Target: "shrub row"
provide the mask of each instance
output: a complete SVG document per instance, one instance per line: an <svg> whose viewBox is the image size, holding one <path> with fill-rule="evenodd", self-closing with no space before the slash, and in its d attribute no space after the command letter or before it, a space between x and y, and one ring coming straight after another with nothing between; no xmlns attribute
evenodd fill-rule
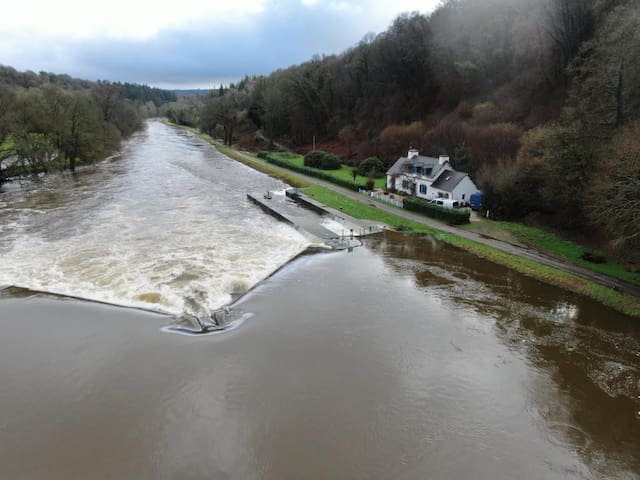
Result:
<svg viewBox="0 0 640 480"><path fill-rule="evenodd" d="M430 203L426 200L415 197L409 197L404 199L403 208L409 210L434 218L446 221L451 224L458 225L469 223L470 215L469 209L450 209Z"/></svg>
<svg viewBox="0 0 640 480"><path fill-rule="evenodd" d="M341 165L341 161L339 157L333 154L328 153L323 151L312 151L307 153L304 157L304 165L308 167L321 169L324 170L334 170L339 169Z"/></svg>
<svg viewBox="0 0 640 480"><path fill-rule="evenodd" d="M265 151L259 151L258 157L265 160L270 163L296 172L330 182L351 190L357 191L366 186L339 178L325 172L305 166L299 166L277 158Z"/></svg>

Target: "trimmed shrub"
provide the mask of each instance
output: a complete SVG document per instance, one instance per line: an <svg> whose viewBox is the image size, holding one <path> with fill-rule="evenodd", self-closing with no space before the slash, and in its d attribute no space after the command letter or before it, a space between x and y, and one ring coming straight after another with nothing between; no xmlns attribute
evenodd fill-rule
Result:
<svg viewBox="0 0 640 480"><path fill-rule="evenodd" d="M307 153L304 157L304 165L308 167L317 168L325 170L332 170L339 169L341 165L340 158L336 155L321 151L313 151Z"/></svg>
<svg viewBox="0 0 640 480"><path fill-rule="evenodd" d="M359 175L367 177L371 175L374 178L380 178L384 176L384 165L382 161L376 157L369 157L361 162L358 167L358 171Z"/></svg>
<svg viewBox="0 0 640 480"><path fill-rule="evenodd" d="M592 263L601 264L606 263L606 259L603 255L595 253L588 251L584 251L581 256L581 259L585 260Z"/></svg>
<svg viewBox="0 0 640 480"><path fill-rule="evenodd" d="M371 178L370 178L366 181L365 186L365 188L370 191L374 190L375 185L375 181Z"/></svg>
<svg viewBox="0 0 640 480"><path fill-rule="evenodd" d="M279 159L268 153L264 159L271 164L303 174L324 180L354 191L365 188L364 185L342 179L306 166L299 166Z"/></svg>
<svg viewBox="0 0 640 480"><path fill-rule="evenodd" d="M465 208L461 209L451 209L430 203L426 200L415 197L406 197L403 202L403 208L409 210L434 218L446 221L448 223L458 225L469 223L470 215L470 210Z"/></svg>

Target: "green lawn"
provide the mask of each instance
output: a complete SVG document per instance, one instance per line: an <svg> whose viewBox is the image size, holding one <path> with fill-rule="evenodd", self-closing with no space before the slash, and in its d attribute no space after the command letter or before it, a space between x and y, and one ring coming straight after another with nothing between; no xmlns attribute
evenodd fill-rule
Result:
<svg viewBox="0 0 640 480"><path fill-rule="evenodd" d="M585 248L573 242L541 229L517 223L484 220L462 227L464 228L508 241L510 237L519 243L523 243L592 270L640 286L640 273L634 273L627 270L621 264L610 262L599 264L586 261L581 258Z"/></svg>
<svg viewBox="0 0 640 480"><path fill-rule="evenodd" d="M315 185L302 189L302 192L322 203L330 207L341 211L355 218L369 220L382 223L394 228L398 228L415 233L438 233L438 231L425 225L398 216L379 209L367 203L368 197L363 196L363 201L357 201L321 186Z"/></svg>
<svg viewBox="0 0 640 480"><path fill-rule="evenodd" d="M330 170L312 169L324 173L339 179L345 180L349 182L353 182L352 167L344 164L342 164L340 170ZM301 167L304 166L304 156L295 154L276 152L268 152L279 160ZM375 179L375 188L378 189L384 188L386 184L386 177ZM363 185L367 182L368 178L363 176L358 175L356 178L356 183Z"/></svg>
<svg viewBox="0 0 640 480"><path fill-rule="evenodd" d="M15 154L15 145L12 138L8 137L1 145L0 143L0 159L10 156Z"/></svg>

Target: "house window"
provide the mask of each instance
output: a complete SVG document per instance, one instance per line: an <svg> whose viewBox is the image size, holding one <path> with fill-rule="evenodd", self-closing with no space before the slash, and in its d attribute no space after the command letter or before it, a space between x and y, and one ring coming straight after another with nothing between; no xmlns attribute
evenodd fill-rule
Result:
<svg viewBox="0 0 640 480"><path fill-rule="evenodd" d="M427 192L427 186L423 184L421 184L419 188L419 192L422 194L426 194Z"/></svg>
<svg viewBox="0 0 640 480"><path fill-rule="evenodd" d="M425 168L425 176L430 176L432 174L432 170L434 169L431 168Z"/></svg>
<svg viewBox="0 0 640 480"><path fill-rule="evenodd" d="M402 183L402 189L407 190L409 187L409 182L407 180L403 180Z"/></svg>
<svg viewBox="0 0 640 480"><path fill-rule="evenodd" d="M462 200L465 200L465 194L462 194Z"/></svg>

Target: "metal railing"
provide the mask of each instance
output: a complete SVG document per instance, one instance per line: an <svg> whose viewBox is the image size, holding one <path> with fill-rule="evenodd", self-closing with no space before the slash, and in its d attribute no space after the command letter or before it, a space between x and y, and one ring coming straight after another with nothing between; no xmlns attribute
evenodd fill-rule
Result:
<svg viewBox="0 0 640 480"><path fill-rule="evenodd" d="M370 197L381 201L395 206L403 209L403 202L399 200L391 199L386 196L373 192L368 191L360 188L359 192L367 195Z"/></svg>

